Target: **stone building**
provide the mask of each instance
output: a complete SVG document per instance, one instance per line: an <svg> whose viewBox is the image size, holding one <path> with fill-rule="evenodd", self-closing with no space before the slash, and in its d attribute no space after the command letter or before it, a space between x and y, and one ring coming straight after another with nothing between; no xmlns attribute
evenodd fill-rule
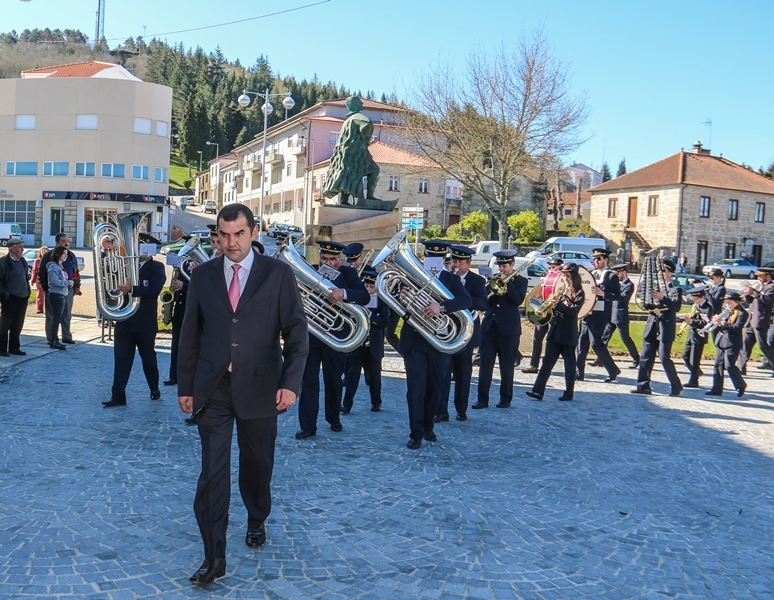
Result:
<svg viewBox="0 0 774 600"><path fill-rule="evenodd" d="M774 181L720 156L713 156L696 141L692 152L681 152L592 188L590 223L592 228L608 240L610 249L619 250L626 260L638 260L643 253L664 249L668 254L685 252L693 269L723 258L745 257L759 265L774 259L774 235L770 224L765 222L767 204L774 206Z"/></svg>

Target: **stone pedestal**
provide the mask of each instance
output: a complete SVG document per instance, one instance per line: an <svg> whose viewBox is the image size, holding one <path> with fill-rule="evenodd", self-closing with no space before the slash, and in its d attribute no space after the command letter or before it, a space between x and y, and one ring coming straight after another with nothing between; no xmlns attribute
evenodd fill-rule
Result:
<svg viewBox="0 0 774 600"><path fill-rule="evenodd" d="M315 207L311 233L309 245L316 245L317 240L331 240L346 244L357 242L363 243L365 252L371 249L378 253L397 231L400 221L400 216L397 210L387 211L342 208L338 206L328 205Z"/></svg>

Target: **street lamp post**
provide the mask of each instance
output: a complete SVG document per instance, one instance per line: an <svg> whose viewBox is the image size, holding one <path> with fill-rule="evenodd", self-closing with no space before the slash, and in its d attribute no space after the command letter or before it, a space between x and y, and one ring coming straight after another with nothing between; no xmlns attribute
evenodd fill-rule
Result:
<svg viewBox="0 0 774 600"><path fill-rule="evenodd" d="M217 169L217 178L215 182L215 201L218 209L222 207L221 206L219 191L220 183L220 170L218 164ZM216 162L219 157L219 144L215 142L209 141L205 141L208 146L216 145Z"/></svg>
<svg viewBox="0 0 774 600"><path fill-rule="evenodd" d="M202 170L202 158L203 152L200 150L198 150L199 158L199 172L203 171Z"/></svg>
<svg viewBox="0 0 774 600"><path fill-rule="evenodd" d="M212 145L216 146L216 161L219 157L219 144L211 141L208 141L205 143L209 146L213 146Z"/></svg>
<svg viewBox="0 0 774 600"><path fill-rule="evenodd" d="M247 108L250 104L251 100L248 94L252 94L263 99L264 103L261 108L264 115L263 140L262 147L261 193L259 215L259 233L258 240L262 242L264 214L264 200L266 175L265 173L268 114L273 111L273 107L269 102L269 98L273 96L286 96L282 102L283 106L286 110L286 119L287 117L287 111L294 107L295 102L289 94L281 94L279 93L271 94L268 87L263 93L255 92L244 90L242 95L237 100L240 106Z"/></svg>

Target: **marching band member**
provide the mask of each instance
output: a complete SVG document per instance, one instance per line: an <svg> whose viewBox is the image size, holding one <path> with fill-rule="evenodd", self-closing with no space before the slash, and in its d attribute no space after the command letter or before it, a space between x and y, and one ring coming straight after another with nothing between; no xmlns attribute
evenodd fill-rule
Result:
<svg viewBox="0 0 774 600"><path fill-rule="evenodd" d="M604 381L608 383L613 382L621 372L609 352L604 339L605 326L612 320L612 303L620 298L620 282L615 272L608 268L610 251L604 248L594 248L593 253L593 258L596 268L592 271L596 284L594 288L597 300L591 312L583 319L577 352L577 380L584 381L586 360L590 344L598 359L609 375Z"/></svg>
<svg viewBox="0 0 774 600"><path fill-rule="evenodd" d="M498 357L501 379L499 408L506 408L510 406L513 394L513 377L521 333L521 325L519 308L526 297L528 281L525 277L518 275L508 280L506 293L501 295L493 292L489 296L489 305L482 324L482 337L480 349L480 363L477 401L471 408L476 409L489 408L489 395L496 356ZM513 273L516 250L502 250L494 253L501 277L507 278Z"/></svg>
<svg viewBox="0 0 774 600"><path fill-rule="evenodd" d="M761 351L770 364L774 365L774 348L768 342L768 332L772 319L772 309L774 305L774 281L772 281L772 268L761 267L756 270L756 276L761 285L759 290L748 285L743 288L744 297L749 306L749 319L744 332L742 349L739 358L739 367L744 375L747 363L757 341Z"/></svg>
<svg viewBox="0 0 774 600"><path fill-rule="evenodd" d="M353 268L358 272L362 264L364 247L362 243L351 243L342 250L342 253L345 257L347 265Z"/></svg>
<svg viewBox="0 0 774 600"><path fill-rule="evenodd" d="M691 317L690 313L679 316L690 328L682 356L684 362L688 368L690 373L689 381L683 387L688 388L699 388L699 378L702 374L700 366L703 350L707 342L707 336L699 333L709 322L712 315L713 307L706 297L706 291L704 285L688 290L692 297L695 314Z"/></svg>
<svg viewBox="0 0 774 600"><path fill-rule="evenodd" d="M341 409L341 414L348 414L352 409L354 397L358 388L361 370L363 370L366 384L369 388L372 412L378 412L381 408L381 380L382 360L384 356L384 331L389 321L389 308L385 302L377 296L375 287L377 275L376 271L363 271L363 282L370 296L370 300L366 307L369 314L370 325L368 339L359 347L348 355L344 397Z"/></svg>
<svg viewBox="0 0 774 600"><path fill-rule="evenodd" d="M480 345L481 329L478 313L474 313L474 331L470 340L463 350L451 356L449 371L445 379L436 416L434 422L449 421L448 405L451 388L451 380L453 375L455 387L454 398L454 405L457 413L456 419L460 421L467 421L467 412L471 383L473 364L473 350ZM451 271L459 276L471 298L471 311L485 312L488 307L488 295L485 278L470 271L471 259L476 250L463 246L450 246L451 260Z"/></svg>
<svg viewBox="0 0 774 600"><path fill-rule="evenodd" d="M542 400L550 374L560 355L564 359L565 382L565 390L558 400L567 401L573 400L576 370L576 358L575 351L579 336L578 323L578 314L583 305L585 297L577 263L570 262L561 267L564 286L561 292L553 297L554 306L552 319L548 324L545 355L542 366L531 391L525 392L528 396L538 400Z"/></svg>
<svg viewBox="0 0 774 600"><path fill-rule="evenodd" d="M303 377L302 391L298 404L299 410L298 414L300 429L295 435L295 439L302 440L316 435L320 391L319 376L321 364L323 373L325 418L333 432L341 432L340 409L342 399L343 377L346 367L347 353L334 350L309 332L309 349ZM336 287L328 298L332 303L345 302L366 305L370 299L369 295L354 269L340 263L340 256L345 244L332 241L318 241L319 249L319 269L326 265L340 273L330 282Z"/></svg>
<svg viewBox="0 0 774 600"><path fill-rule="evenodd" d="M738 292L732 291L725 296L727 312L716 315L712 319L712 323L717 327L717 334L715 341L717 351L713 371L713 387L705 394L709 396L721 396L723 391L724 368L727 372L737 392L737 396L741 397L746 389L746 384L737 363L739 355L743 342L743 330L748 320L748 312L741 306L742 297Z"/></svg>
<svg viewBox="0 0 774 600"><path fill-rule="evenodd" d="M650 311L643 334L643 343L639 365L637 386L629 392L637 394L652 394L650 380L657 352L660 358L664 370L671 386L670 396L679 396L683 388L671 357L671 350L676 334L675 314L680 310L682 303L680 289L673 285L671 278L675 270L674 264L668 259L661 259L667 290L666 294L660 291L652 292L652 298L660 303L658 308Z"/></svg>
<svg viewBox="0 0 774 600"><path fill-rule="evenodd" d="M712 316L723 311L724 300L726 295L725 278L723 272L720 268L713 268L710 272L709 277L711 284L707 292L707 297L712 309Z"/></svg>
<svg viewBox="0 0 774 600"><path fill-rule="evenodd" d="M624 263L611 267L619 279L620 285L621 295L619 299L613 302L612 315L612 319L605 327L603 335L603 342L606 348L614 332L617 328L622 341L630 355L632 362L629 368L632 369L638 368L639 364L639 352L629 333L630 316L629 315L629 306L630 300L635 291L635 286L628 277L628 264Z"/></svg>
<svg viewBox="0 0 774 600"><path fill-rule="evenodd" d="M542 325L536 325L534 331L532 350L529 367L522 370L525 373L538 373L539 362L543 349L543 341L549 329L549 323ZM544 284L549 276L554 273L559 273L564 261L560 258L551 258L548 263L550 270L548 274L543 279L541 283ZM543 292L542 301L547 301L550 294L550 291L543 288Z"/></svg>

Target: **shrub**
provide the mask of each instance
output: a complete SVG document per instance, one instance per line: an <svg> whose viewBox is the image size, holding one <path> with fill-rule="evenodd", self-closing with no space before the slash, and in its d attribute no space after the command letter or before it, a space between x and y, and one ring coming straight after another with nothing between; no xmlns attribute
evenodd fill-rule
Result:
<svg viewBox="0 0 774 600"><path fill-rule="evenodd" d="M424 231L422 236L426 239L438 239L442 234L442 228L438 225L429 225Z"/></svg>
<svg viewBox="0 0 774 600"><path fill-rule="evenodd" d="M456 239L462 239L462 224L459 222L449 226L446 231L446 237Z"/></svg>
<svg viewBox="0 0 774 600"><path fill-rule="evenodd" d="M484 236L490 217L481 211L473 211L464 216L461 221L462 227L463 229L471 234L477 234Z"/></svg>
<svg viewBox="0 0 774 600"><path fill-rule="evenodd" d="M539 239L542 232L542 223L539 215L533 211L524 211L518 214L512 215L507 219L508 225L512 231L513 237L525 243L530 243Z"/></svg>

